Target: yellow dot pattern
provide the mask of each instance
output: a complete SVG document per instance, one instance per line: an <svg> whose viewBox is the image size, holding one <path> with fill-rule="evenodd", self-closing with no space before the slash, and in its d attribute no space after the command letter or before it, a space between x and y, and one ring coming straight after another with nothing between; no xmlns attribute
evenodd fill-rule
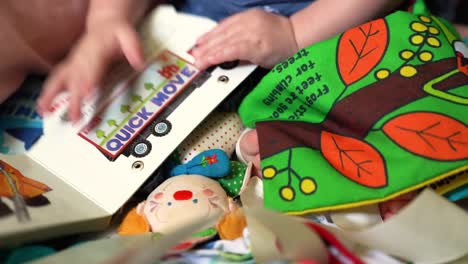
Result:
<svg viewBox="0 0 468 264"><path fill-rule="evenodd" d="M419 59L424 62L428 62L432 60L433 58L433 54L429 52L425 51L419 54Z"/></svg>
<svg viewBox="0 0 468 264"><path fill-rule="evenodd" d="M441 32L435 27L429 27L429 32L434 35L437 35Z"/></svg>
<svg viewBox="0 0 468 264"><path fill-rule="evenodd" d="M412 66L408 65L409 66L405 66L400 69L400 74L403 76L408 78L414 76L417 72L416 68Z"/></svg>
<svg viewBox="0 0 468 264"><path fill-rule="evenodd" d="M263 177L266 178L270 179L274 177L275 175L276 177L276 170L273 168L265 168L263 171Z"/></svg>
<svg viewBox="0 0 468 264"><path fill-rule="evenodd" d="M431 18L424 16L419 16L419 19L423 22L428 23L432 22Z"/></svg>
<svg viewBox="0 0 468 264"><path fill-rule="evenodd" d="M400 54L400 55L403 59L407 60L412 58L414 54L412 51L408 50L403 50Z"/></svg>
<svg viewBox="0 0 468 264"><path fill-rule="evenodd" d="M417 32L425 32L428 28L427 26L419 22L413 22L411 25L411 29Z"/></svg>
<svg viewBox="0 0 468 264"><path fill-rule="evenodd" d="M316 185L314 181L312 179L308 178L301 180L300 187L301 191L305 193L305 194L309 194L313 193L316 189Z"/></svg>
<svg viewBox="0 0 468 264"><path fill-rule="evenodd" d="M281 197L285 199L286 200L290 201L294 199L294 192L292 188L290 187L283 187L281 190Z"/></svg>
<svg viewBox="0 0 468 264"><path fill-rule="evenodd" d="M390 71L387 69L381 69L376 72L376 78L380 80L387 78L390 74Z"/></svg>
<svg viewBox="0 0 468 264"><path fill-rule="evenodd" d="M421 35L415 35L411 37L410 40L413 45L419 45L423 43L424 39L425 38Z"/></svg>
<svg viewBox="0 0 468 264"><path fill-rule="evenodd" d="M435 47L440 47L441 43L440 42L437 38L433 37L429 37L427 40L427 42L430 46Z"/></svg>

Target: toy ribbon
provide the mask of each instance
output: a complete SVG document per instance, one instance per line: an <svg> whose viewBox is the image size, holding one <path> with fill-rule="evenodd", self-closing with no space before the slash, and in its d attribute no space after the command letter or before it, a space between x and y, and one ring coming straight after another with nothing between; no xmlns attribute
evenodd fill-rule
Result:
<svg viewBox="0 0 468 264"><path fill-rule="evenodd" d="M174 176L188 174L193 174L200 175L212 178L219 178L227 176L230 172L230 165L229 158L223 150L219 149L212 149L200 153L187 163L179 165L173 168L170 172L170 176Z"/></svg>

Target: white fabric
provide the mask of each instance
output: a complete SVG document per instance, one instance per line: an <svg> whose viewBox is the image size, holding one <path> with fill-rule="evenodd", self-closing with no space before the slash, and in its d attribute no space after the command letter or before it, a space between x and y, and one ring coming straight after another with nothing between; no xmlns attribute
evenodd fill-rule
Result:
<svg viewBox="0 0 468 264"><path fill-rule="evenodd" d="M244 158L240 149L240 142L244 135L248 132L254 129L249 128L245 128L245 129L240 135L236 143L235 152L236 150L236 155L239 161L240 161L245 164L248 164L248 160L247 162L245 158Z"/></svg>
<svg viewBox="0 0 468 264"><path fill-rule="evenodd" d="M344 230L359 230L363 229L368 228L377 224L383 223L378 204L369 205L353 208L331 212L330 216L333 222L340 228Z"/></svg>

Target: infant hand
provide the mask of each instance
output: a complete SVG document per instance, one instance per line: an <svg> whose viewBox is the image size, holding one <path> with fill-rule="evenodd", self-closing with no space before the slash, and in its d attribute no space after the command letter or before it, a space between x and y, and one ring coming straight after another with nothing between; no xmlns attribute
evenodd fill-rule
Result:
<svg viewBox="0 0 468 264"><path fill-rule="evenodd" d="M215 28L201 37L197 42L197 46L193 51L197 67L201 69L227 61L238 60L246 60L266 68L270 68L285 59L293 55L298 49L291 23L288 18L267 12L260 9L252 9L232 16L224 20Z"/></svg>
<svg viewBox="0 0 468 264"><path fill-rule="evenodd" d="M130 64L138 70L144 67L144 60L142 48L139 40L139 36L130 24L124 21L110 20L108 21L102 21L98 28L90 29L85 33L63 62L56 66L45 83L43 91L38 102L38 110L40 114L44 114L48 112L55 97L61 92L65 90L69 91L70 97L68 117L70 121L75 122L79 120L81 116L81 104L84 97L90 95L100 84L102 78L111 62L120 58L123 54Z"/></svg>

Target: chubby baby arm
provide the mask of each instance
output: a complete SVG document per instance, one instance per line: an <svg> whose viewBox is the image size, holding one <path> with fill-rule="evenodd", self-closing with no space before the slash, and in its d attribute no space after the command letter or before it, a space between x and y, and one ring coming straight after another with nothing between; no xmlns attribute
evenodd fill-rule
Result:
<svg viewBox="0 0 468 264"><path fill-rule="evenodd" d="M144 65L144 59L142 49L138 35L134 29L135 23L137 23L150 5L149 0L115 0L111 1L105 0L91 0L90 2L86 24L86 30L77 43L72 49L64 61L54 67L46 82L38 103L38 109L41 114L46 114L54 98L62 91L68 91L70 95L69 116L70 121L78 121L81 115L81 103L84 97L92 93L98 86L110 63L124 56L135 69L141 69Z"/></svg>
<svg viewBox="0 0 468 264"><path fill-rule="evenodd" d="M403 2L402 0L350 0L346 1L338 0L315 0L312 4L292 15L290 19L297 44L299 49L306 47L312 44L332 37L351 28L382 16L393 10Z"/></svg>
<svg viewBox="0 0 468 264"><path fill-rule="evenodd" d="M283 16L267 12L260 9L251 9L227 18L211 31L202 36L197 42L197 47L193 52L196 62L196 66L201 69L227 61L236 60L245 60L266 68L270 68L283 59L293 55L298 49L295 40L292 26L288 18Z"/></svg>
<svg viewBox="0 0 468 264"><path fill-rule="evenodd" d="M264 11L260 9L252 9L229 17L223 21L216 27L198 40L197 47L193 52L197 67L204 68L227 61L240 59L249 61L262 67L269 68L294 54L300 49L319 41L324 40L346 30L382 15L398 6L403 0L351 0L347 1L335 0L316 0L310 5L294 14L289 18Z"/></svg>

